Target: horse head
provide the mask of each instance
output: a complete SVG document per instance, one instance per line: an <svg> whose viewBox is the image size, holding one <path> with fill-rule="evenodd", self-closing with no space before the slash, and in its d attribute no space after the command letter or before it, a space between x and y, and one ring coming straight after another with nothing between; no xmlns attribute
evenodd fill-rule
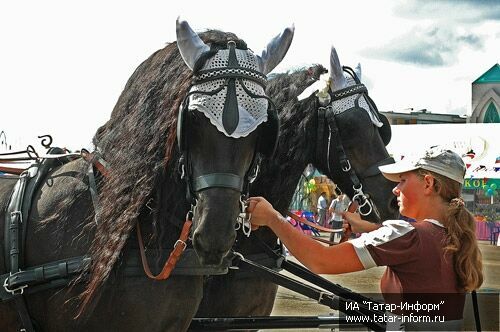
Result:
<svg viewBox="0 0 500 332"><path fill-rule="evenodd" d="M184 62L193 72L194 78L182 104L177 123L177 135L178 147L181 155L180 168L187 185L187 196L192 208L194 230L193 235L193 245L201 262L206 265L219 264L232 247L236 237L235 225L239 214L245 212L244 199L248 195L249 185L257 174L262 155L271 156L274 151L278 135L279 126L276 109L265 93L266 75L278 65L285 55L293 37L294 27L288 28L269 42L266 49L259 56L249 49L243 41L236 38L228 38L222 42L205 41L193 31L187 22L177 20L177 45Z"/></svg>
<svg viewBox="0 0 500 332"><path fill-rule="evenodd" d="M359 64L356 71L348 67L341 66L336 50L332 47L330 57L330 73L327 87L316 94L319 104L318 117L319 125L318 130L324 134L318 134L317 159L325 172L337 185L344 192L360 204L360 213L367 219L377 222L397 216L397 206L392 190L394 184L384 178L377 167L393 162L385 147L390 141L391 133L390 126L385 116L379 113L366 88L360 81L361 70ZM324 123L323 129L319 128Z"/></svg>

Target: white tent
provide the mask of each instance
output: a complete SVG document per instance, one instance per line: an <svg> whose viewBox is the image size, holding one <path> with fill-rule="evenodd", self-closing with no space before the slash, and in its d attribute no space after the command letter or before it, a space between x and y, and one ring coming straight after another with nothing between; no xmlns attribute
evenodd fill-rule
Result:
<svg viewBox="0 0 500 332"><path fill-rule="evenodd" d="M479 179L500 179L500 124L466 123L468 124L433 124L411 125L392 125L392 138L387 148L389 152L396 160L400 160L402 157L415 155L428 148L435 145L440 145L448 148L460 154L468 167L465 178L470 180Z"/></svg>

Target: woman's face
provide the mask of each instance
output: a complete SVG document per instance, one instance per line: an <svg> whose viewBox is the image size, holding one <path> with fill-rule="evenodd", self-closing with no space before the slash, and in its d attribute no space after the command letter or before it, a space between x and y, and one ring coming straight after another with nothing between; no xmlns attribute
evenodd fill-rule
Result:
<svg viewBox="0 0 500 332"><path fill-rule="evenodd" d="M425 184L424 180L420 177L414 172L407 172L400 175L400 181L398 185L393 189L393 193L397 196L398 205L400 214L410 218L418 219L420 203L422 200L424 193Z"/></svg>

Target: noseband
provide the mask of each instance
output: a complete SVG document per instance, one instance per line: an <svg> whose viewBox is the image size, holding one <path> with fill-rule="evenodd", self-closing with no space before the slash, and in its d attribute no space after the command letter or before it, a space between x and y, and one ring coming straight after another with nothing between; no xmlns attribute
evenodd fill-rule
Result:
<svg viewBox="0 0 500 332"><path fill-rule="evenodd" d="M362 180L380 174L379 166L395 162L392 157L386 158L371 165L363 172L358 176L346 155L342 142L336 119L337 115L345 111L343 110L334 109L333 102L356 94L367 94L367 90L364 84L361 84L355 76L356 84L350 86L330 94L325 106L320 106L317 111L318 115L318 126L316 150L316 160L323 160L322 154L324 149L321 143L323 141L325 124L328 126L328 145L326 149L326 163L330 174L332 174L331 167L334 157L338 158L342 171L347 174L351 182L354 193L351 199L359 204L359 213L364 216L370 215L374 211L380 219L380 216L376 207L368 195L363 192ZM370 112L374 112L372 108L374 106L370 105ZM370 98L366 98L368 103L372 102Z"/></svg>

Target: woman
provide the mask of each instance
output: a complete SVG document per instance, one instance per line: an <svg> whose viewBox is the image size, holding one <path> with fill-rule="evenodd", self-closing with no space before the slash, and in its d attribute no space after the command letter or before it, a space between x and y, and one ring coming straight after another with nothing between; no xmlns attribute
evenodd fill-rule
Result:
<svg viewBox="0 0 500 332"><path fill-rule="evenodd" d="M387 266L380 285L386 303L400 304L409 301L427 304L434 303L442 296L444 301L439 307L438 324L409 322L408 306L394 310L407 329L437 329L456 330L461 329L465 296L465 292L478 289L483 282L481 256L475 236L474 218L465 207L460 195L465 173L465 166L460 156L452 151L435 147L428 150L419 158L413 160L405 159L397 163L380 167L382 174L388 179L399 183L392 191L397 197L401 214L417 221L411 224L401 220L389 220L380 225L371 223L361 219L358 213L343 213L346 228L348 223L354 232L365 233L360 237L332 247L324 246L298 232L262 197L250 198L249 212L252 213L251 222L254 227L267 226L271 228L295 257L313 272L323 274L335 274L358 271L376 266ZM398 328L388 324L388 329Z"/></svg>

